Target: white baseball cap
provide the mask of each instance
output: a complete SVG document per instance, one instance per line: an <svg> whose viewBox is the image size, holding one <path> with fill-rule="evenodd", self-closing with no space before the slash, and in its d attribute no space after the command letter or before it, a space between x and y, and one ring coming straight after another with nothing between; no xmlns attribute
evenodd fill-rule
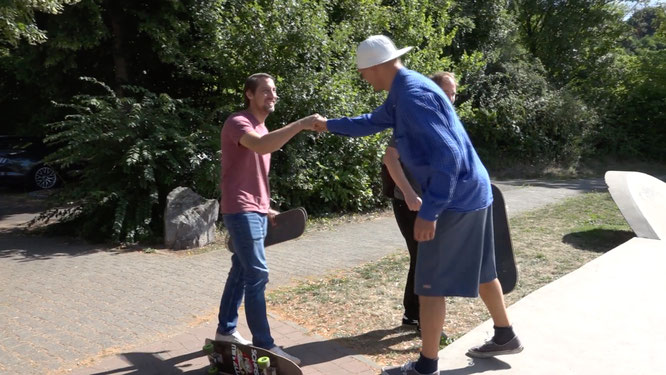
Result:
<svg viewBox="0 0 666 375"><path fill-rule="evenodd" d="M357 52L357 69L363 69L377 65L399 57L411 50L413 47L409 46L398 50L390 39L383 35L374 35L369 37L358 45Z"/></svg>

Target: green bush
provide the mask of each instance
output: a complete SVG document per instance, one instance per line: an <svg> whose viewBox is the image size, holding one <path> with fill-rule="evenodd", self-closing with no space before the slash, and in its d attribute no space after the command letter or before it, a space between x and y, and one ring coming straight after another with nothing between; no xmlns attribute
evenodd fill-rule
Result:
<svg viewBox="0 0 666 375"><path fill-rule="evenodd" d="M616 57L612 66L600 80L606 83L600 90L604 93L603 101L597 100L599 106L605 108L604 124L595 133L594 144L599 154L622 158L650 160L661 162L666 161L666 92L666 7L658 12L664 20L660 23L661 27L653 36L647 36L639 40L633 40L630 46L632 54Z"/></svg>
<svg viewBox="0 0 666 375"><path fill-rule="evenodd" d="M586 136L598 123L598 115L567 89L553 89L546 80L544 72L535 64L520 61L511 63L504 63L494 68L496 72L488 73L483 70L468 76L466 90L469 103L462 103L460 114L482 159L492 165L503 166L519 161L528 161L533 165L557 164L564 166L575 166L587 151Z"/></svg>
<svg viewBox="0 0 666 375"><path fill-rule="evenodd" d="M273 197L279 207L305 206L310 213L321 214L336 212L358 212L374 208L385 204L381 194L381 183L379 175L382 156L391 131L364 138L348 138L328 134L317 136L305 137L295 142L275 159L274 163L280 165L281 176L272 177Z"/></svg>
<svg viewBox="0 0 666 375"><path fill-rule="evenodd" d="M84 78L105 91L102 95L77 95L71 103L57 105L75 111L63 120L49 125L54 134L46 138L60 149L50 156L51 161L77 174L75 183L67 184L58 196L60 204L69 203L70 208L65 211L63 220L76 222L79 233L85 237L98 240L109 239L119 243L129 243L153 239L161 235L163 228L163 213L167 194L176 186L190 186L206 195L214 194L216 184L209 176L214 173L216 153L209 141L215 130L204 124L201 114L184 101L172 98L165 94L158 95L137 87L123 87L127 96L120 98L106 85L91 78ZM44 218L55 214L50 211Z"/></svg>

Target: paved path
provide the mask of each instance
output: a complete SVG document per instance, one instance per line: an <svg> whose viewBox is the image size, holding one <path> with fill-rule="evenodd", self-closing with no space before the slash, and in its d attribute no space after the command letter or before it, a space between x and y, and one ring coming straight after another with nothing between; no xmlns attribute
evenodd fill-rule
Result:
<svg viewBox="0 0 666 375"><path fill-rule="evenodd" d="M507 308L517 326L516 330L525 348L519 355L473 360L465 356L467 349L492 336L492 321L486 321L439 352L439 375L495 374L500 375L629 375L649 375L666 374L666 357L662 354L666 344L666 327L663 323L666 304L663 296L666 285L662 272L666 257L666 241L640 238L633 238L572 272L533 292Z"/></svg>
<svg viewBox="0 0 666 375"><path fill-rule="evenodd" d="M0 345L0 374L38 374L51 373L160 374L202 373L206 363L198 351L204 338L213 334L215 316L222 286L229 267L229 254L224 250L214 250L202 253L168 252L148 253L105 248L66 238L19 236L12 230L37 211L26 204L26 210L11 208L0 199ZM403 240L391 215L365 222L346 224L325 232L311 232L298 240L275 246L267 254L271 272L271 289L297 280L363 264L404 248ZM310 335L296 325L270 318L277 342L303 359L305 374L375 374L379 367L364 357L355 355L330 340ZM498 183L505 196L510 216L546 205L585 191L607 188L601 180L551 181L517 180ZM363 239L363 247L359 247L359 239Z"/></svg>

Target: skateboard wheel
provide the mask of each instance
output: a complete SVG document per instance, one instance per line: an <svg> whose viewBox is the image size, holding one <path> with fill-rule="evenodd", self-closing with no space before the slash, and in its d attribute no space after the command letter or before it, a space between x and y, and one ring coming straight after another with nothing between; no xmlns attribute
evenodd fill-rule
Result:
<svg viewBox="0 0 666 375"><path fill-rule="evenodd" d="M213 344L209 343L207 344L205 344L202 349L203 349L204 353L208 354L212 354L214 350Z"/></svg>
<svg viewBox="0 0 666 375"><path fill-rule="evenodd" d="M215 367L214 365L208 368L207 374L211 375L215 375L219 374L219 370L216 365Z"/></svg>
<svg viewBox="0 0 666 375"><path fill-rule="evenodd" d="M444 332L442 332L440 338L440 343L439 341L440 348L443 348L447 346L453 342Z"/></svg>
<svg viewBox="0 0 666 375"><path fill-rule="evenodd" d="M270 358L266 356L263 356L257 359L258 368L263 370L266 369L270 367Z"/></svg>

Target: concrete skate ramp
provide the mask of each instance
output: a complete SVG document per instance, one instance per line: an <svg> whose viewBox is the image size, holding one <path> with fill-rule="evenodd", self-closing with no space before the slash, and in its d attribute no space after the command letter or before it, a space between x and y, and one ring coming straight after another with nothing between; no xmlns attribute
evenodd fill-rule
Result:
<svg viewBox="0 0 666 375"><path fill-rule="evenodd" d="M666 262L666 245L664 241L634 238L574 271L535 291L509 307L508 311L514 327L525 348L522 353L497 357L493 359L471 359L465 356L466 349L480 344L492 336L492 321L487 321L439 352L439 375L487 374L552 375L589 375L666 374L666 358L663 353L666 346L666 326L664 322L666 280L663 276L663 269Z"/></svg>
<svg viewBox="0 0 666 375"><path fill-rule="evenodd" d="M608 171L605 175L605 181L609 188L610 194L628 223L638 237L652 239L659 239L666 240L666 183L654 177L640 172Z"/></svg>

